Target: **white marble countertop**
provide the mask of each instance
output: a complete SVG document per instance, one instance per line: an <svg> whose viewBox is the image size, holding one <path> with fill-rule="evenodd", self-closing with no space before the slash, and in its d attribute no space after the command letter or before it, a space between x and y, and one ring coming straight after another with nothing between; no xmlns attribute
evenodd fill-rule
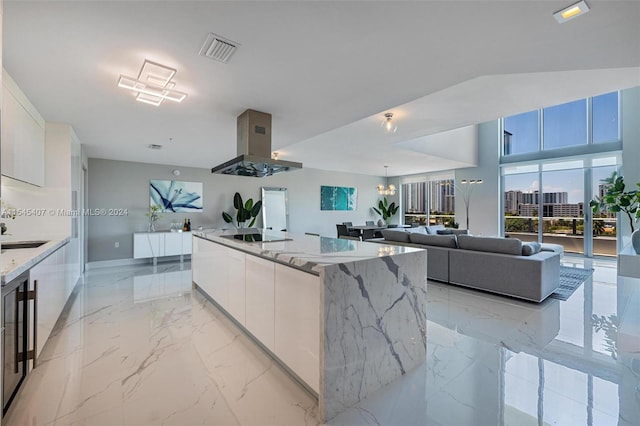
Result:
<svg viewBox="0 0 640 426"><path fill-rule="evenodd" d="M233 235L237 231L231 230L208 229L199 231L192 231L193 235L248 253L284 264L290 265L298 269L317 274L327 265L352 262L386 256L391 256L425 250L418 248L390 245L327 237L322 237L276 231L265 231L271 236L290 239L286 241L262 242L247 242L221 237L225 235Z"/></svg>
<svg viewBox="0 0 640 426"><path fill-rule="evenodd" d="M4 285L12 280L44 259L56 250L69 242L70 236L47 236L45 237L41 235L32 237L28 236L19 236L3 235L0 241L0 245L7 242L49 241L38 248L31 248L4 250L0 253L1 275L1 284Z"/></svg>

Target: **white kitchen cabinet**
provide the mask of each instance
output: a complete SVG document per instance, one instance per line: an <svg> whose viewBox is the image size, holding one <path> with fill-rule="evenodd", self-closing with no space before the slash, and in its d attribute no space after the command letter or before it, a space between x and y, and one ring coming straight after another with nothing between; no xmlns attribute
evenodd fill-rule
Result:
<svg viewBox="0 0 640 426"><path fill-rule="evenodd" d="M1 135L2 139L1 154L1 166L2 174L9 177L39 186L44 186L45 170L44 166L45 156L45 121L29 101L9 75L3 70L2 84L3 88L2 105L2 124Z"/></svg>
<svg viewBox="0 0 640 426"><path fill-rule="evenodd" d="M190 232L182 232L184 233L179 233L182 237L182 254L192 254L192 233Z"/></svg>
<svg viewBox="0 0 640 426"><path fill-rule="evenodd" d="M207 281L209 285L209 289L208 294L225 310L229 311L229 293L227 284L228 270L228 249L222 245L216 244L208 244L206 249L209 254L208 260L209 264Z"/></svg>
<svg viewBox="0 0 640 426"><path fill-rule="evenodd" d="M164 249L163 254L165 256L170 256L179 255L183 254L183 238L182 233L164 233L163 236Z"/></svg>
<svg viewBox="0 0 640 426"><path fill-rule="evenodd" d="M227 288L228 304L226 310L239 322L245 326L246 308L245 273L246 267L245 254L236 250L230 249L226 249L226 262L227 272L225 284Z"/></svg>
<svg viewBox="0 0 640 426"><path fill-rule="evenodd" d="M250 255L246 255L245 259L246 267L246 312L245 327L260 341L275 354L274 345L274 298L275 284L274 286L275 275L274 262Z"/></svg>
<svg viewBox="0 0 640 426"><path fill-rule="evenodd" d="M275 354L301 378L317 392L319 392L319 377L320 313L320 280L317 276L282 265L275 264Z"/></svg>
<svg viewBox="0 0 640 426"><path fill-rule="evenodd" d="M155 258L165 256L174 256L188 254L192 253L192 232L142 232L140 233L134 233L134 241L133 254L134 259L147 258Z"/></svg>
<svg viewBox="0 0 640 426"><path fill-rule="evenodd" d="M164 234L160 233L134 233L134 259L143 258L151 258L164 256Z"/></svg>
<svg viewBox="0 0 640 426"><path fill-rule="evenodd" d="M201 238L194 238L194 252L192 255L192 272L193 282L197 285L207 294L213 299L216 293L215 282L217 278L214 273L214 267L217 267L219 261L215 261L221 254L216 250L217 246Z"/></svg>
<svg viewBox="0 0 640 426"><path fill-rule="evenodd" d="M205 250L204 245L208 243L204 239L194 237L192 244L191 266L192 274L192 282L202 287L202 282L205 278L206 274L204 270L206 264L204 254L205 256Z"/></svg>
<svg viewBox="0 0 640 426"><path fill-rule="evenodd" d="M33 290L37 281L37 331L36 356L38 356L42 350L67 301L69 294L67 283L67 270L65 262L66 246L63 246L51 254L35 266L30 269L30 289ZM30 341L33 341L32 335Z"/></svg>

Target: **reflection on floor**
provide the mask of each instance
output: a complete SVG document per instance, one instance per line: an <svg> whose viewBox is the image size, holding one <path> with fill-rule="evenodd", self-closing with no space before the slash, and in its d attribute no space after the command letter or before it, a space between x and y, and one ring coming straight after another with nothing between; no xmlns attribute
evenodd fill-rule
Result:
<svg viewBox="0 0 640 426"><path fill-rule="evenodd" d="M175 264L158 266L155 274L151 266L103 269L89 272L71 307L43 351L38 368L32 372L7 416L2 420L4 425L33 424L254 424L293 425L316 424L314 399L296 384L191 286L189 264L182 270ZM596 268L593 276L566 301L550 299L539 305L433 282L428 283L427 332L427 359L423 365L330 422L336 425L530 425L547 424L574 425L636 425L640 423L640 280L616 277L615 262L587 260L565 256L564 264Z"/></svg>

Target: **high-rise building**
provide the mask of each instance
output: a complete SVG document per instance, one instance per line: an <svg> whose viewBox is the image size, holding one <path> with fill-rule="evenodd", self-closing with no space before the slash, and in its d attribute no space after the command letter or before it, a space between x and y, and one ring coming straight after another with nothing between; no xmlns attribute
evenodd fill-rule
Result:
<svg viewBox="0 0 640 426"><path fill-rule="evenodd" d="M518 214L518 206L523 203L523 192L518 190L505 191L504 208L505 213L510 214Z"/></svg>
<svg viewBox="0 0 640 426"><path fill-rule="evenodd" d="M403 184L402 188L405 213L421 213L425 212L425 200L426 182L417 182L413 183Z"/></svg>
<svg viewBox="0 0 640 426"><path fill-rule="evenodd" d="M431 200L430 209L440 212L455 212L455 187L453 179L447 179L445 180L441 180L430 182L431 186Z"/></svg>

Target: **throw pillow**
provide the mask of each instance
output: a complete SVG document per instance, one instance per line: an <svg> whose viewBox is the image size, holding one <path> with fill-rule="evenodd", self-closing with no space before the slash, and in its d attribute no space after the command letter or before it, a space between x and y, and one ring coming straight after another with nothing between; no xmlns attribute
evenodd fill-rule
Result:
<svg viewBox="0 0 640 426"><path fill-rule="evenodd" d="M423 226L417 226L419 227L406 228L406 232L411 233L415 233L422 234L426 235L427 233L426 228Z"/></svg>
<svg viewBox="0 0 640 426"><path fill-rule="evenodd" d="M425 228L428 234L436 235L437 234L437 230L444 230L445 228L445 226L441 224L437 225L426 226Z"/></svg>
<svg viewBox="0 0 640 426"><path fill-rule="evenodd" d="M522 255L525 256L530 256L540 252L541 250L541 244L537 242L526 242L522 244Z"/></svg>
<svg viewBox="0 0 640 426"><path fill-rule="evenodd" d="M450 235L454 234L453 230L451 229L446 229L440 230L441 229L437 230L437 234L440 235Z"/></svg>

